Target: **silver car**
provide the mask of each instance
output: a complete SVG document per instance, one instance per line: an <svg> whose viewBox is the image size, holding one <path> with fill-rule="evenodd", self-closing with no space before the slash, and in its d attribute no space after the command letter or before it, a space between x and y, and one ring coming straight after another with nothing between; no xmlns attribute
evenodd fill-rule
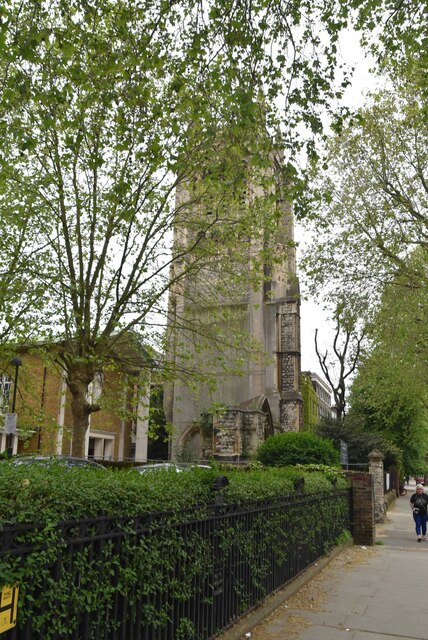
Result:
<svg viewBox="0 0 428 640"><path fill-rule="evenodd" d="M34 464L48 467L55 465L63 466L69 468L74 467L106 469L101 464L89 459L63 455L39 455L20 456L15 457L10 461L16 465L30 465Z"/></svg>
<svg viewBox="0 0 428 640"><path fill-rule="evenodd" d="M155 471L172 471L178 473L185 471L190 471L196 468L211 469L212 467L207 464L184 463L164 462L162 463L152 463L144 465L134 467L133 469L139 473L143 474Z"/></svg>

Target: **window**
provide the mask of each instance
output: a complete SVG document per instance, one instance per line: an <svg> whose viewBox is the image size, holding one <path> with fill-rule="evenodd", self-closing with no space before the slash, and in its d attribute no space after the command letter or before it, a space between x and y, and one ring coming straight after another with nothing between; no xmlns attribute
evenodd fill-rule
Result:
<svg viewBox="0 0 428 640"><path fill-rule="evenodd" d="M98 436L90 435L89 439L88 450L88 458L103 460L109 460L113 459L114 436Z"/></svg>
<svg viewBox="0 0 428 640"><path fill-rule="evenodd" d="M10 396L11 389L12 383L12 378L6 374L2 374L0 378L0 414L3 415L8 412Z"/></svg>

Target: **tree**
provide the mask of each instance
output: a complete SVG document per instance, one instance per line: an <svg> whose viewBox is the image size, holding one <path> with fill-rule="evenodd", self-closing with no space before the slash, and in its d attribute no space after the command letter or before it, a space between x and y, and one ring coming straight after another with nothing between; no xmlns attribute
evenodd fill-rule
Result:
<svg viewBox="0 0 428 640"><path fill-rule="evenodd" d="M4 360L8 361L14 352L14 342L25 343L37 334L38 320L44 297L44 287L34 276L43 261L43 252L37 242L38 228L23 206L19 204L16 208L10 205L2 185L4 175L0 178L1 222L0 245L1 264L0 269L0 352Z"/></svg>
<svg viewBox="0 0 428 640"><path fill-rule="evenodd" d="M358 329L358 319L345 310L345 306L338 303L334 317L336 328L332 347L335 360L330 361L328 349L322 354L318 346L318 328L315 332L315 348L321 369L333 393L337 419L340 423L345 418L347 382L357 368L360 359L363 342L365 338L365 329Z"/></svg>
<svg viewBox="0 0 428 640"><path fill-rule="evenodd" d="M346 309L359 317L371 339L373 354L367 356L353 388L350 414L342 424L334 422L333 429L353 430L352 423L358 424L356 438L366 439L377 428L405 452L405 466L420 461L420 452L413 456L414 446L424 451L424 393L418 372L424 365L423 293L426 289L427 175L427 87L425 79L427 54L427 14L424 7L414 1L397 3L390 0L375 2L353 2L348 6L357 13L356 27L363 31L363 42L376 57L378 69L388 77L389 89L372 96L365 107L346 122L338 119L335 137L331 140L322 172L318 163L312 175L312 192L299 200L299 214L315 228L317 240L308 249L304 266L313 292L323 296L325 303L334 307L338 300L346 302ZM357 410L356 389L364 385L368 367L376 361L370 386ZM391 314L381 302L389 290L390 297L395 296L397 313ZM407 298L416 294L419 299L419 311L412 307L408 315ZM389 319L380 326L378 313L389 314ZM421 356L418 363L413 356L417 349ZM378 332L372 333L372 323L377 324ZM400 316L408 322L395 324ZM363 405L371 419L364 414ZM322 436L331 433L321 430ZM402 349L406 341L409 349Z"/></svg>
<svg viewBox="0 0 428 640"><path fill-rule="evenodd" d="M364 355L360 369L352 386L350 418L359 422L364 433L380 434L401 449L403 466L406 472L413 475L424 472L428 447L428 408L426 388L427 382L426 366L428 359L426 334L426 293L423 289L406 286L407 277L397 276L396 281L385 286L380 303L380 307L368 328L371 350Z"/></svg>
<svg viewBox="0 0 428 640"><path fill-rule="evenodd" d="M428 447L427 424L427 411L425 399L397 390L392 379L381 370L375 367L373 361L369 361L366 367L362 367L359 375L354 383L350 400L351 407L350 414L351 419L360 421L362 434L373 436L377 434L393 444L402 452L401 456L402 468L407 474L417 475L425 472ZM389 378L391 382L391 390L386 389ZM379 380L381 389L376 385Z"/></svg>
<svg viewBox="0 0 428 640"><path fill-rule="evenodd" d="M416 397L424 403L426 397L428 350L428 342L426 338L428 326L428 302L426 288L409 285L406 275L399 274L394 281L385 286L380 301L380 305L370 326L370 340L373 346L372 353L373 366L382 367L382 375L379 375L379 392L387 393L386 387L394 393ZM422 266L420 251L418 248L409 260Z"/></svg>
<svg viewBox="0 0 428 640"><path fill-rule="evenodd" d="M422 70L427 54L427 45L426 36L428 24L428 17L424 6L416 0L397 2L393 0L383 0L372 2L362 2L354 0L350 4L350 9L356 12L355 27L363 32L363 43L369 46L382 67L389 66L396 71L416 62Z"/></svg>
<svg viewBox="0 0 428 640"><path fill-rule="evenodd" d="M329 419L325 418L320 421L315 429L318 436L332 441L337 450L340 450L341 440L347 444L348 462L351 468L366 468L371 451L377 449L384 454L384 465L387 470L392 466L397 467L401 469L403 465L403 453L401 448L388 439L388 435L381 432L365 430L365 425L364 420L359 414L355 413L351 410L342 421L331 418Z"/></svg>
<svg viewBox="0 0 428 640"><path fill-rule="evenodd" d="M417 83L410 81L400 89L385 91L372 97L368 106L360 112L356 121L331 141L329 171L316 176L312 195L304 206L318 232L317 238L308 250L304 263L314 289L324 288L327 298L334 304L338 294L347 302L349 308L356 308L368 318L377 306L383 287L400 275L402 283L410 287L427 287L426 271L428 210L426 205L428 157L427 152L428 133L425 102ZM418 254L409 259L417 246Z"/></svg>
<svg viewBox="0 0 428 640"><path fill-rule="evenodd" d="M236 261L228 260L240 239L257 237L275 223L275 209L253 195L243 203L242 192L251 184L267 180L266 163L274 145L269 134L281 123L272 106L279 94L284 99L282 143L296 150L295 124L303 118L315 133L321 129L320 111L338 91L332 81L338 33L343 21L341 3L331 0L319 10L306 0L297 0L293 6L264 2L234 3L221 0L141 3L132 0L56 1L45 4L36 0L10 1L0 8L0 34L2 85L0 108L2 139L1 167L4 172L2 209L14 214L26 211L39 261L21 263L19 274L25 273L43 289L42 307L38 314L38 335L57 346L46 351L64 371L72 398L73 454L82 455L89 415L100 407L88 399L88 388L98 371L110 366L134 368L139 343L160 344L156 329L165 325L165 296L170 287L186 280L187 273L222 265L227 273L260 278L257 256L243 256L237 261L248 268L235 269ZM171 228L185 222L191 238L171 249ZM320 24L329 37L318 55L306 56L307 46L320 46ZM181 186L187 198L175 208L172 194ZM32 306L31 288L22 287L23 305ZM128 348L138 333L137 349Z"/></svg>

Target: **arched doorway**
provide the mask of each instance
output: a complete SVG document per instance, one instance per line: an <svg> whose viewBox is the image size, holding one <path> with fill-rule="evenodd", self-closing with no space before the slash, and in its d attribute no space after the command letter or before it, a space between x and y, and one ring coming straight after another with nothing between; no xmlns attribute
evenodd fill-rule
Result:
<svg viewBox="0 0 428 640"><path fill-rule="evenodd" d="M265 441L269 436L274 434L274 428L272 414L270 408L269 401L265 398L262 405L261 410L266 416L266 421L265 426L264 435Z"/></svg>
<svg viewBox="0 0 428 640"><path fill-rule="evenodd" d="M203 438L199 426L190 426L183 434L180 440L180 451L177 452L177 458L178 456L182 462L190 462L200 460L203 458L202 445Z"/></svg>

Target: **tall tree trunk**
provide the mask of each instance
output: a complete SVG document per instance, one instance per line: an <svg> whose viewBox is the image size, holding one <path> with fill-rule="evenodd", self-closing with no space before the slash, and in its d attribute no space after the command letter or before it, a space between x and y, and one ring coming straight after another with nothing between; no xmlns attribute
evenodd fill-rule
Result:
<svg viewBox="0 0 428 640"><path fill-rule="evenodd" d="M86 365L78 365L68 371L67 379L67 383L72 397L71 402L71 410L73 422L72 451L72 455L79 457L86 457L85 442L86 433L89 426L89 415L100 408L93 405L88 402L88 389L90 384L94 379L95 374L94 370Z"/></svg>

